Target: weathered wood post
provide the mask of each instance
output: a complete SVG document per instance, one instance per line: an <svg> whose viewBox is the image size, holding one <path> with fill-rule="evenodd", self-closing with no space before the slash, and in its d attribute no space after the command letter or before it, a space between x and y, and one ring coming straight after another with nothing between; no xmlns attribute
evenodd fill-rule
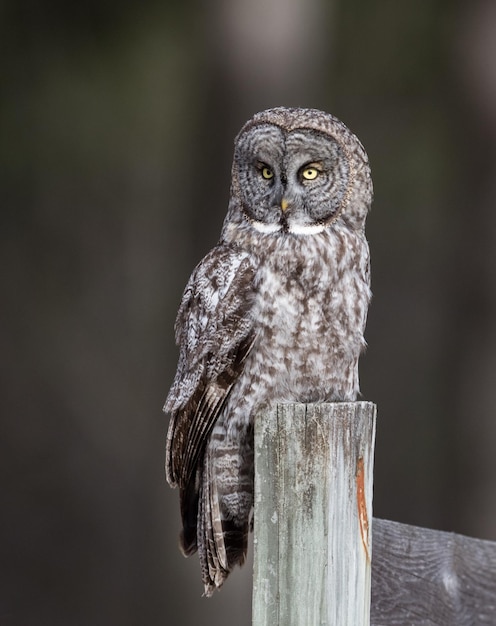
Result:
<svg viewBox="0 0 496 626"><path fill-rule="evenodd" d="M257 416L255 423L255 485L253 626L368 626L370 622L372 489L376 407L368 402L318 404L280 404Z"/></svg>

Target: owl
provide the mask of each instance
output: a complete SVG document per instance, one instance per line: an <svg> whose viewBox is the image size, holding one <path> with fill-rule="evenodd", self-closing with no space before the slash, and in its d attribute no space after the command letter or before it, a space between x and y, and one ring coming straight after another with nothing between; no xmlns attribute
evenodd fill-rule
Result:
<svg viewBox="0 0 496 626"><path fill-rule="evenodd" d="M366 217L372 201L372 185L367 155L358 138L338 119L319 110L281 107L259 112L243 126L235 141L230 200L219 242L195 268L185 289L176 320L175 337L180 350L177 371L163 410L171 414L166 446L166 478L172 487L179 486L182 523L180 546L186 557L198 551L205 593L208 597L222 585L234 566L245 560L253 503L253 416L269 403L354 401L359 393L358 361L365 344L363 336L370 296L369 251L364 231Z"/></svg>

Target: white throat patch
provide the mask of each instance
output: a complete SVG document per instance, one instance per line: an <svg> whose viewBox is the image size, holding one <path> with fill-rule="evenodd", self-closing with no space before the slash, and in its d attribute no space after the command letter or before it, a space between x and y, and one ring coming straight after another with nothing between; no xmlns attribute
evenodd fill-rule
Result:
<svg viewBox="0 0 496 626"><path fill-rule="evenodd" d="M327 224L289 224L287 232L291 234L300 235L314 235L323 232L326 228ZM280 224L269 224L256 220L250 219L250 222L254 229L261 233L270 234L283 231L283 226Z"/></svg>
<svg viewBox="0 0 496 626"><path fill-rule="evenodd" d="M259 232L269 234L278 232L282 230L281 224L268 224L261 222L257 220L250 220L251 225Z"/></svg>
<svg viewBox="0 0 496 626"><path fill-rule="evenodd" d="M314 235L322 232L326 229L326 224L306 224L308 225L303 224L299 225L300 224L290 224L288 230L289 233L300 235Z"/></svg>

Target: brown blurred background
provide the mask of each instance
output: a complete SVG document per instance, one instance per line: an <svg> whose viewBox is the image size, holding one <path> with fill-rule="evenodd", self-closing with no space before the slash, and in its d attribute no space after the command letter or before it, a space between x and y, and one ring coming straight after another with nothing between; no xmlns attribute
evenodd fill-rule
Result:
<svg viewBox="0 0 496 626"><path fill-rule="evenodd" d="M160 411L176 365L173 324L183 287L194 265L217 240L227 203L233 138L243 122L257 110L280 104L319 107L338 116L361 138L370 156L375 184L375 203L367 225L372 255L374 297L367 330L369 348L361 367L363 397L378 404L374 513L381 517L496 540L496 134L496 4L490 0L219 0L178 3L153 0L3 1L0 6L1 351L2 365L0 568L0 626L160 626L250 624L250 568L235 572L220 595L203 599L197 558L184 560L177 550L178 495L164 484L163 462L166 422Z"/></svg>

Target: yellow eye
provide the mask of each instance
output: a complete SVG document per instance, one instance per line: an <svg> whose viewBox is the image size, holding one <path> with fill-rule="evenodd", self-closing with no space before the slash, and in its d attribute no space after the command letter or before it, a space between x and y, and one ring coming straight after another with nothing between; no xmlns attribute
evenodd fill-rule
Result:
<svg viewBox="0 0 496 626"><path fill-rule="evenodd" d="M318 176L319 172L319 170L315 167L306 167L302 172L302 177L307 180L313 180Z"/></svg>
<svg viewBox="0 0 496 626"><path fill-rule="evenodd" d="M274 174L272 170L269 167L265 166L261 168L262 177L268 180L273 178Z"/></svg>

